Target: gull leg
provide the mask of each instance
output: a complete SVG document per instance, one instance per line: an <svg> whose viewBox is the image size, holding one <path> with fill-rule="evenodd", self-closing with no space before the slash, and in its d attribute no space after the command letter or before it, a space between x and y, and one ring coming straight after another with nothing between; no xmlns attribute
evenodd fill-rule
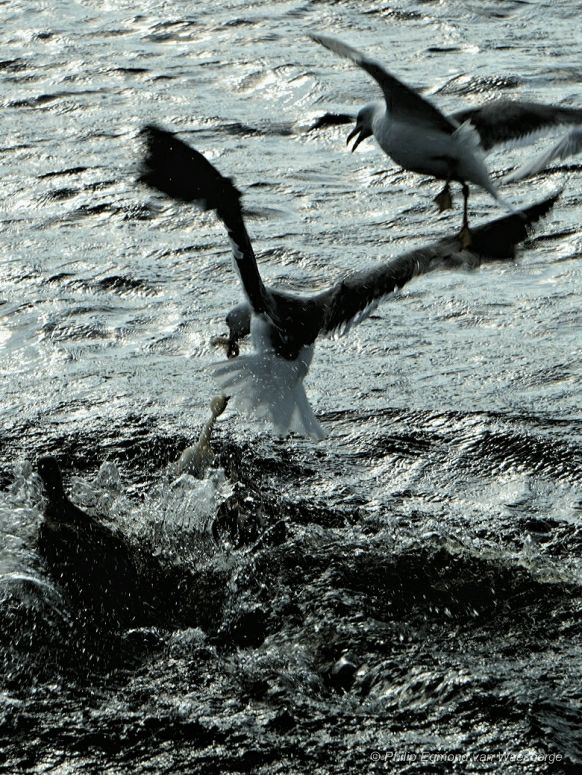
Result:
<svg viewBox="0 0 582 775"><path fill-rule="evenodd" d="M447 180L445 185L441 192L435 196L433 201L435 202L438 208L439 212L443 212L452 208L452 198L450 190L450 182L451 181Z"/></svg>
<svg viewBox="0 0 582 775"><path fill-rule="evenodd" d="M463 216L463 225L460 234L460 238L463 249L471 248L472 239L468 224L468 205L469 189L466 183L462 182L462 190L464 199Z"/></svg>

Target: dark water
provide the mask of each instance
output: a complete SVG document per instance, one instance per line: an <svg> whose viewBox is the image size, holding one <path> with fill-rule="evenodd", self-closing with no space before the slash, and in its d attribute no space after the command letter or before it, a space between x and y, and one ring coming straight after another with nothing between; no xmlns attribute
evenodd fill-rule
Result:
<svg viewBox="0 0 582 775"><path fill-rule="evenodd" d="M564 196L513 264L418 279L343 339L318 342L307 393L330 436L323 442L274 438L269 429L228 411L215 433L216 465L204 480L169 475L166 468L197 436L215 389L205 367L220 357L209 341L224 330L223 313L241 298L223 232L212 217L161 202L135 185L139 127L150 120L172 127L209 156L243 191L262 271L267 281L305 289L458 229L461 214L433 215L434 184L394 168L369 140L354 155L345 151L346 126L310 132L309 125L325 111L352 112L377 93L365 75L307 40L309 31L326 31L372 53L448 111L500 95L580 106L580 5L518 2L445 3L280 2L272 3L11 3L0 10L0 73L3 101L0 320L2 371L0 491L0 735L3 772L244 772L287 773L376 772L575 772L582 761L581 531L580 170L575 161L505 190L506 199L522 206L565 184ZM115 628L108 616L91 623L75 608L72 591L50 575L37 545L43 498L33 463L43 452L58 456L73 500L122 533L135 557L147 606L135 625ZM498 151L490 156L490 169L504 173L549 141L542 138L532 147ZM470 204L476 222L501 214L486 195L475 193Z"/></svg>

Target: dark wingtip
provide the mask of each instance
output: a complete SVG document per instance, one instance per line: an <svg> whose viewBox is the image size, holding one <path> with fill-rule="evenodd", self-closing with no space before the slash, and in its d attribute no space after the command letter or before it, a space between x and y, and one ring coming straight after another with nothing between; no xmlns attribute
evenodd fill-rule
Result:
<svg viewBox="0 0 582 775"><path fill-rule="evenodd" d="M148 124L142 128L140 134L145 144L145 152L141 162L138 180L150 187L182 202L193 202L205 209L212 209L220 211L226 207L238 204L241 195L230 179L221 175L219 171L200 153L183 142L172 133L154 124Z"/></svg>
<svg viewBox="0 0 582 775"><path fill-rule="evenodd" d="M515 257L515 247L529 236L532 226L549 213L563 192L559 190L542 200L513 214L500 218L471 230L471 251L485 258L492 259L511 259Z"/></svg>

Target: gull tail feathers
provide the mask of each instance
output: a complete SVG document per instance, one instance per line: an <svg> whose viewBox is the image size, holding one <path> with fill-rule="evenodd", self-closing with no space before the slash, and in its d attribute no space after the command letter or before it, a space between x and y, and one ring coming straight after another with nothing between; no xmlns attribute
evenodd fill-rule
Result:
<svg viewBox="0 0 582 775"><path fill-rule="evenodd" d="M306 395L303 383L311 358L311 348L303 348L310 352L302 353L294 360L284 360L273 352L262 352L239 356L224 362L214 364L211 368L214 377L224 392L232 397L232 401L239 410L252 414L260 419L270 420L278 434L284 436L293 431L316 440L324 439L325 435L322 427L315 417Z"/></svg>
<svg viewBox="0 0 582 775"><path fill-rule="evenodd" d="M517 215L519 211L515 208L500 195L496 187L491 180L485 164L485 152L481 144L480 135L470 121L465 121L455 130L454 134L460 145L470 153L464 153L464 160L468 174L466 180L471 180L485 190L505 209L513 215Z"/></svg>

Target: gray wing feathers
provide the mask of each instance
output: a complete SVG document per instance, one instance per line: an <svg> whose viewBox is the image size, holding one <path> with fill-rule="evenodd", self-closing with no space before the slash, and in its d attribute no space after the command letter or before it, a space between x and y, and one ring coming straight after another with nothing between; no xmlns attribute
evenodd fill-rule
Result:
<svg viewBox="0 0 582 775"><path fill-rule="evenodd" d="M582 109L554 106L528 102L519 102L507 100L494 100L479 107L464 109L453 113L448 117L461 124L469 120L480 135L482 148L488 150L496 145L525 138L553 127L568 124L582 124Z"/></svg>
<svg viewBox="0 0 582 775"><path fill-rule="evenodd" d="M353 274L327 291L317 296L315 300L325 308L325 313L322 328L323 332L330 333L348 325L355 324L369 315L382 297L398 290L415 277L442 268L458 268L463 265L479 265L479 258L472 253L461 252L459 240L454 238L426 248L417 249L397 257L377 268Z"/></svg>

